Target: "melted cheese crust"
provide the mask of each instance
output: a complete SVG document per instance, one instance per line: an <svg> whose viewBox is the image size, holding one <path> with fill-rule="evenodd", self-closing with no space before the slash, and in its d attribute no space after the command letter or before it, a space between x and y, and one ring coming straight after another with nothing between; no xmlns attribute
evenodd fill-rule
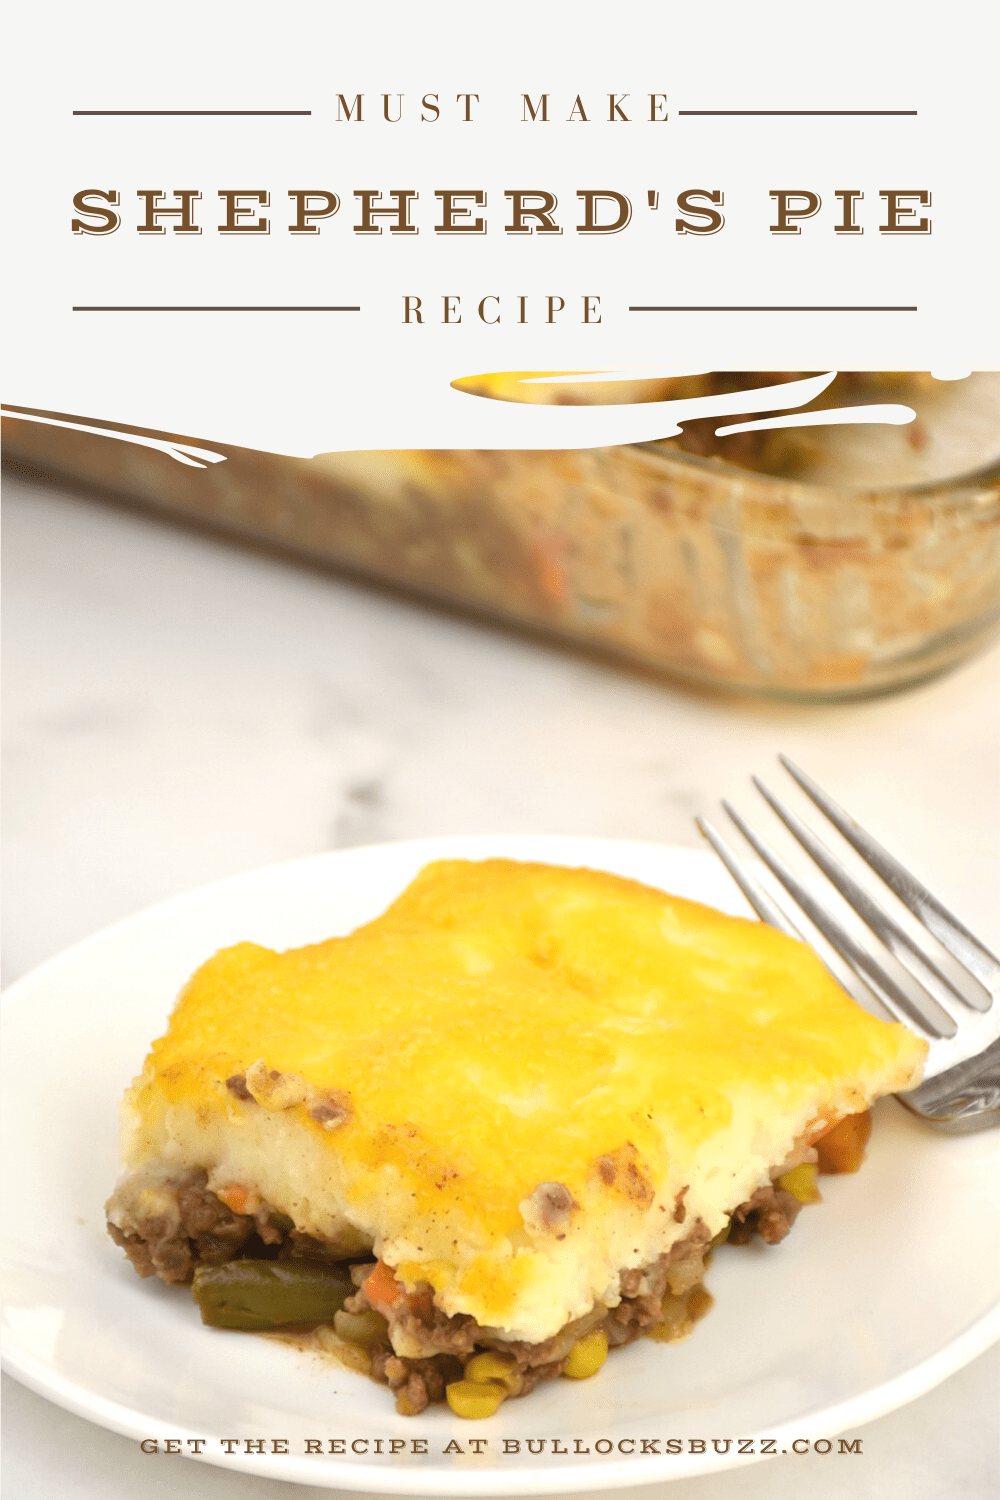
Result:
<svg viewBox="0 0 1000 1500"><path fill-rule="evenodd" d="M156 1182L185 1167L203 1166L214 1189L240 1182L312 1233L369 1241L409 1285L430 1282L438 1305L520 1338L541 1341L600 1300L615 1305L619 1270L652 1262L702 1219L713 1235L804 1135L918 1079L925 1046L906 1029L868 1016L843 992L808 948L772 930L609 874L498 860L430 864L381 917L348 936L280 954L246 942L217 953L194 975L126 1099L126 1160L137 1181ZM258 1101L237 1097L225 1080L250 1070ZM335 1100L325 1120L315 1101Z"/></svg>

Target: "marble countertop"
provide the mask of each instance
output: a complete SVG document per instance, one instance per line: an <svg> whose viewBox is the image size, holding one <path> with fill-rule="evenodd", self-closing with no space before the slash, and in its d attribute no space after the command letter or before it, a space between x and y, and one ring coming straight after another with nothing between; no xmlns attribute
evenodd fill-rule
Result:
<svg viewBox="0 0 1000 1500"><path fill-rule="evenodd" d="M682 693L661 682L168 522L20 479L5 484L5 981L11 981L65 946L132 911L193 886L267 863L333 848L426 835L484 831L585 834L697 845L693 815L713 812L721 795L752 806L746 776L772 772L778 750L800 761L988 941L1000 942L997 892L1000 791L1000 649L926 686L863 704L815 708L732 702ZM861 1429L862 1456L781 1458L757 1467L619 1493L672 1500L835 1499L849 1486L854 1500L993 1495L1000 1472L997 1433L1000 1362L996 1348L911 1405ZM292 1485L139 1453L135 1443L82 1422L8 1379L4 1384L7 1499L122 1500L133 1497L270 1500L309 1492Z"/></svg>

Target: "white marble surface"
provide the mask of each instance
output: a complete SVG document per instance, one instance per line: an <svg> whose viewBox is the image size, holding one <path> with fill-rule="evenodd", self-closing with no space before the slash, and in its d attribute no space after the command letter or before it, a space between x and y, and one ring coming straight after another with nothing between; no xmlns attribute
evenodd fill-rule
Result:
<svg viewBox="0 0 1000 1500"><path fill-rule="evenodd" d="M697 844L691 817L727 795L752 808L745 777L752 769L773 775L779 749L806 765L982 935L999 942L1000 654L997 649L935 683L867 704L821 708L737 704L686 695L658 682L157 520L16 480L5 486L6 981L73 941L139 907L217 877L327 848L438 833L492 831L582 833ZM620 1493L676 1500L797 1500L805 1489L818 1500L850 1493L858 1500L993 1495L1000 1473L997 1439L1000 1366L995 1349L912 1405L862 1429L862 1456L786 1458L752 1469ZM133 1443L80 1421L7 1380L5 1476L8 1500L202 1496L207 1500L277 1500L298 1487L140 1454Z"/></svg>

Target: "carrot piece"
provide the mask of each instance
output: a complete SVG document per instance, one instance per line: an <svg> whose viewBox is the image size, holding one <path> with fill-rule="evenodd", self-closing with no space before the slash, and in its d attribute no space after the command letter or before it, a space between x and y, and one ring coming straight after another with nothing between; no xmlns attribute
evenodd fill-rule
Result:
<svg viewBox="0 0 1000 1500"><path fill-rule="evenodd" d="M249 1191L246 1187L236 1184L217 1191L216 1196L233 1212L239 1214L244 1213L249 1195Z"/></svg>
<svg viewBox="0 0 1000 1500"><path fill-rule="evenodd" d="M361 1289L371 1305L376 1308L392 1308L402 1299L406 1297L405 1289L396 1278L392 1269L379 1259L374 1270L364 1282Z"/></svg>
<svg viewBox="0 0 1000 1500"><path fill-rule="evenodd" d="M864 1155L864 1149L871 1131L871 1115L869 1111L846 1115L815 1142L818 1158L819 1171L824 1174L836 1174L858 1171Z"/></svg>
<svg viewBox="0 0 1000 1500"><path fill-rule="evenodd" d="M430 1289L408 1292L390 1267L380 1260L374 1270L364 1282L361 1289L372 1306L388 1317L391 1311L405 1305L405 1310L421 1315L429 1315L433 1307L433 1294Z"/></svg>

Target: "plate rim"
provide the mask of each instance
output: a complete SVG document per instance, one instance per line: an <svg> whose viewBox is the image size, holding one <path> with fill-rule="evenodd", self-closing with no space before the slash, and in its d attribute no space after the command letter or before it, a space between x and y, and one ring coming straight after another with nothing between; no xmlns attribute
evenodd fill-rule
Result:
<svg viewBox="0 0 1000 1500"><path fill-rule="evenodd" d="M465 1496L472 1492L486 1496L594 1493L599 1490L641 1486L745 1467L782 1455L780 1448L775 1454L711 1455L709 1463L690 1453L664 1471L665 1455L590 1465L574 1469L565 1466L505 1471L499 1466L472 1473L452 1467L381 1467L368 1463L325 1463L312 1469L305 1458L291 1455L180 1455L194 1462L311 1487L366 1492L364 1486L373 1483L373 1493L425 1496ZM806 1415L782 1426L748 1434L755 1442L766 1436L778 1445L808 1436L810 1440L835 1438L846 1430L864 1426L921 1397L1000 1341L1000 1303L933 1355L895 1378L825 1410L818 1421ZM73 1383L57 1376L49 1381L32 1371L30 1356L19 1365L4 1351L0 1364L6 1372L45 1399L96 1425L137 1441L148 1434L133 1419L132 1409L93 1395L90 1410ZM192 1435L166 1421L160 1424L160 1438ZM881 1395L883 1399L873 1406L870 1398Z"/></svg>

